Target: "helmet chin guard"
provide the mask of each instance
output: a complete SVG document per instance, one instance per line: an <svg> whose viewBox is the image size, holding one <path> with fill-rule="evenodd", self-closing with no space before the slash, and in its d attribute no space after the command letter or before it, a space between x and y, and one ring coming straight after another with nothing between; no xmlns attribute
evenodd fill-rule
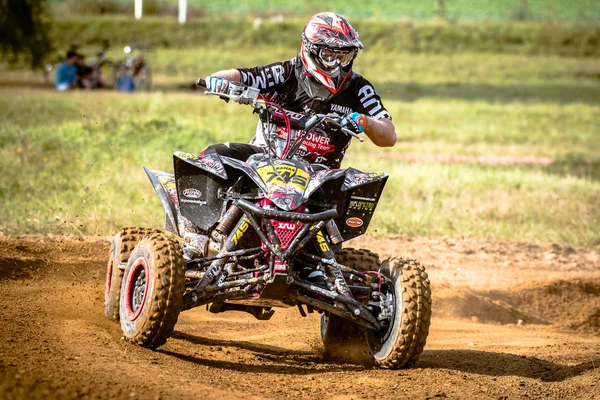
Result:
<svg viewBox="0 0 600 400"><path fill-rule="evenodd" d="M301 74L297 69L296 75L306 91L312 97L326 100L344 89L352 73L353 62L360 50L364 47L359 39L358 34L344 18L337 14L329 12L315 14L309 19L302 34L301 50L299 56L302 66ZM326 90L322 90L319 86Z"/></svg>

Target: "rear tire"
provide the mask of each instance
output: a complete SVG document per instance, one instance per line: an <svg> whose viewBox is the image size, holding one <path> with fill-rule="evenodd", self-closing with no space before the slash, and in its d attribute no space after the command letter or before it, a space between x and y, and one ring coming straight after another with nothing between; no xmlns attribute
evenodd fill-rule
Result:
<svg viewBox="0 0 600 400"><path fill-rule="evenodd" d="M109 256L106 275L105 294L105 314L108 319L119 322L119 300L123 275L123 271L118 268L119 263L126 263L139 240L145 236L153 232L158 232L157 230L149 228L129 227L124 227L115 235L112 241Z"/></svg>
<svg viewBox="0 0 600 400"><path fill-rule="evenodd" d="M321 315L321 336L325 350L325 358L338 361L362 364L372 362L363 327L336 315L323 312ZM374 271L378 271L381 265L378 254L366 249L344 248L336 256L336 261L339 263L361 272Z"/></svg>
<svg viewBox="0 0 600 400"><path fill-rule="evenodd" d="M120 320L125 339L143 347L156 348L165 343L172 334L181 309L185 287L185 267L181 247L177 239L171 234L159 232L155 232L139 241L129 259L124 275L120 298Z"/></svg>
<svg viewBox="0 0 600 400"><path fill-rule="evenodd" d="M424 266L416 260L407 258L400 258L386 263L379 273L390 279L392 287L388 287L387 293L392 294L394 309L392 318L388 327L385 331L377 332L366 330L366 336L370 351L376 364L383 368L395 369L409 367L416 363L425 346L430 326L432 301L430 283ZM386 289L382 288L382 293Z"/></svg>

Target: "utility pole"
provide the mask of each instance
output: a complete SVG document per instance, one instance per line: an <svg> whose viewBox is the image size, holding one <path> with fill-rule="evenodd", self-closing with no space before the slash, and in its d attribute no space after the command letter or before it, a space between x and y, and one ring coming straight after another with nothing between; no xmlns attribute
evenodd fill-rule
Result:
<svg viewBox="0 0 600 400"><path fill-rule="evenodd" d="M184 24L186 23L187 13L187 0L179 0L179 17L178 19L180 24Z"/></svg>
<svg viewBox="0 0 600 400"><path fill-rule="evenodd" d="M135 0L134 7L134 11L135 17L138 21L139 20L142 18L142 0Z"/></svg>
<svg viewBox="0 0 600 400"><path fill-rule="evenodd" d="M442 20L446 20L446 9L445 0L437 0L437 10L438 18Z"/></svg>
<svg viewBox="0 0 600 400"><path fill-rule="evenodd" d="M529 11L528 0L522 0L521 3L521 8L522 20L528 20L529 18Z"/></svg>

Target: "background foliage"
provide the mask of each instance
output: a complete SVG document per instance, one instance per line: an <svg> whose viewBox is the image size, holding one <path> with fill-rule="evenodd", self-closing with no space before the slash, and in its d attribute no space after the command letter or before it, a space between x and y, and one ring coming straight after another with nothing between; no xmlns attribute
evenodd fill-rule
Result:
<svg viewBox="0 0 600 400"><path fill-rule="evenodd" d="M0 54L13 62L20 60L26 62L34 69L42 67L44 60L52 50L52 45L49 35L51 23L46 0L0 0Z"/></svg>
<svg viewBox="0 0 600 400"><path fill-rule="evenodd" d="M357 19L363 18L406 19L431 19L440 17L440 3L443 3L445 18L451 21L462 20L480 21L485 20L531 20L548 22L557 21L584 22L596 22L600 20L600 4L594 0L497 0L493 1L483 0L340 0L269 0L188 0L191 16L214 15L246 15L267 16L272 15L301 16L305 17L314 13L318 10L328 10L340 13L350 18ZM133 1L127 0L50 0L51 4L62 14L69 13L128 13L133 14ZM177 9L177 0L144 0L144 14L175 14Z"/></svg>

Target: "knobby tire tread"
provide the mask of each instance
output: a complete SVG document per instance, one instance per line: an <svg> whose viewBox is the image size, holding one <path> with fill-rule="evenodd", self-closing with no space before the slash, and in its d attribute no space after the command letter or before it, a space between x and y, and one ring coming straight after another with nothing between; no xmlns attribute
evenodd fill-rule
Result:
<svg viewBox="0 0 600 400"><path fill-rule="evenodd" d="M152 233L160 232L158 229L151 228L128 226L120 229L113 239L109 253L109 262L113 261L113 267L114 271L111 278L111 288L118 287L118 290L111 290L110 297L107 303L105 300L105 314L111 321L119 322L119 305L120 289L123 278L123 272L118 268L118 264L122 262L126 263L138 242L146 236ZM116 244L118 255L113 258L113 251Z"/></svg>
<svg viewBox="0 0 600 400"><path fill-rule="evenodd" d="M405 258L398 258L384 261L384 265L388 265L392 276L399 273L399 278L402 283L403 304L401 331L393 350L385 360L376 360L376 364L383 368L395 369L411 367L416 363L425 346L430 326L432 302L430 283L428 276L423 265L415 259Z"/></svg>
<svg viewBox="0 0 600 400"><path fill-rule="evenodd" d="M149 272L155 275L156 283L153 299L149 299L151 306L146 318L148 322L144 323L142 330L129 340L143 347L156 348L164 344L173 333L182 304L185 285L185 268L180 246L176 238L171 234L163 232L156 232L145 238L154 244L155 267Z"/></svg>

